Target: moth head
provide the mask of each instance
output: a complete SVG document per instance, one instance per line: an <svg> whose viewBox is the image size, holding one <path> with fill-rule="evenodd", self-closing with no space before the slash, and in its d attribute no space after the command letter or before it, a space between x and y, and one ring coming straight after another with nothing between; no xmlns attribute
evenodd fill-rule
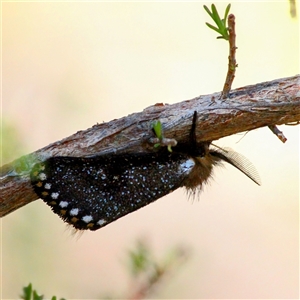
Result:
<svg viewBox="0 0 300 300"><path fill-rule="evenodd" d="M215 166L222 166L224 162L228 163L235 167L243 173L249 178L257 184L260 185L261 183L259 175L257 171L251 162L244 156L228 148L223 148L217 147L209 142L198 144L198 148L201 148L201 155L193 156L192 157L195 162L195 166L194 167L187 178L184 182L184 185L188 190L193 192L198 189L202 190L201 189L203 185L213 178L213 172Z"/></svg>
<svg viewBox="0 0 300 300"><path fill-rule="evenodd" d="M190 154L195 163L194 167L187 178L184 182L184 186L189 190L195 191L197 189L202 189L203 184L207 183L212 176L214 166L221 164L222 159L217 156L211 155L209 147L211 142L204 142L197 145L197 151L195 150Z"/></svg>
<svg viewBox="0 0 300 300"><path fill-rule="evenodd" d="M196 131L197 116L197 112L195 111L193 116L193 120L189 140L189 146L186 147L186 151L189 155L195 162L195 166L191 171L188 177L183 184L187 189L193 191L199 188L201 189L203 184L205 184L212 177L213 171L214 166L221 165L225 162L230 164L239 170L257 184L260 185L260 178L257 171L253 165L247 158L231 149L227 148L221 148L217 146L212 144L211 141L201 142L197 142Z"/></svg>

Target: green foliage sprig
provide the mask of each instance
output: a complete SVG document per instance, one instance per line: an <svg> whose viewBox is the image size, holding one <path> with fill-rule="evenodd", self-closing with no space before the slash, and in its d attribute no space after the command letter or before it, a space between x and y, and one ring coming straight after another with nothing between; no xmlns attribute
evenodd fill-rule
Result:
<svg viewBox="0 0 300 300"><path fill-rule="evenodd" d="M163 132L162 125L160 121L161 120L157 120L152 123L152 127L154 131L155 134L159 140L162 140L163 138ZM158 148L160 145L160 143L157 143L153 146L156 148Z"/></svg>
<svg viewBox="0 0 300 300"><path fill-rule="evenodd" d="M165 138L163 134L163 129L160 120L157 120L152 123L152 128L157 138L158 142L155 142L154 147L157 148L161 146L167 146L168 151L171 152L172 152L172 146L176 146L177 142L176 140L172 139Z"/></svg>
<svg viewBox="0 0 300 300"><path fill-rule="evenodd" d="M42 295L38 295L37 291L32 288L32 284L30 283L28 286L24 287L23 288L23 295L19 296L24 300L43 300L44 298L44 296ZM54 296L50 299L53 300L57 300L56 296ZM66 300L63 298L59 299L62 300Z"/></svg>
<svg viewBox="0 0 300 300"><path fill-rule="evenodd" d="M209 9L205 4L204 7L204 8L206 11L214 21L216 23L217 27L214 26L206 22L205 24L210 28L222 35L220 36L218 36L217 39L223 39L228 40L229 38L227 23L227 16L228 16L231 5L232 4L228 4L225 11L224 17L225 18L221 19L217 10L214 4L212 4L211 7L211 12Z"/></svg>

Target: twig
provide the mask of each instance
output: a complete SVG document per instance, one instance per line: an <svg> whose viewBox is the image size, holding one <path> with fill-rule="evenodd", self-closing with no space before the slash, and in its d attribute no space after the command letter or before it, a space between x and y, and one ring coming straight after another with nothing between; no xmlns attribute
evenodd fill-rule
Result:
<svg viewBox="0 0 300 300"><path fill-rule="evenodd" d="M297 17L296 2L295 0L289 0L290 4L290 14L292 18L296 18Z"/></svg>
<svg viewBox="0 0 300 300"><path fill-rule="evenodd" d="M229 59L227 75L221 96L222 99L227 99L235 76L236 66L237 68L236 60L235 56L237 47L236 46L235 22L235 17L232 13L228 17L228 21L229 43L229 54L228 61ZM286 138L282 132L275 126L277 125L269 125L270 130L284 143L285 143L287 139Z"/></svg>
<svg viewBox="0 0 300 300"><path fill-rule="evenodd" d="M144 299L148 298L153 291L166 277L171 275L176 268L176 270L186 262L190 254L188 250L181 247L178 247L174 252L173 256L166 261L161 263L153 263L153 269L151 273L150 271L146 278L145 282L140 284L134 284L136 289L133 294L128 298L134 300Z"/></svg>
<svg viewBox="0 0 300 300"><path fill-rule="evenodd" d="M222 100L228 98L229 93L231 89L232 84L235 77L235 73L237 65L235 55L237 47L236 48L236 43L235 22L235 17L232 13L228 17L228 21L229 41L229 54L228 61L229 59L227 75L221 96Z"/></svg>
<svg viewBox="0 0 300 300"><path fill-rule="evenodd" d="M268 126L271 131L284 143L288 140L287 139L284 135L283 132L282 132L278 129L276 125L270 125Z"/></svg>

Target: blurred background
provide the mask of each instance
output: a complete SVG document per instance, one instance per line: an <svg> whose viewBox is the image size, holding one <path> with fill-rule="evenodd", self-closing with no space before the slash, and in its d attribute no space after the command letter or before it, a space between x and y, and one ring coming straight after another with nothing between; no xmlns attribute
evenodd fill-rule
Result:
<svg viewBox="0 0 300 300"><path fill-rule="evenodd" d="M152 297L157 298L231 299L236 298L299 298L299 126L279 126L289 140L283 145L267 127L217 141L217 145L230 147L246 156L258 168L262 181L262 187L257 186L240 172L230 166L216 170L214 178L197 199L189 199L183 188L95 232L85 232L74 237L71 230L40 199L2 218L2 299L19 298L22 287L30 282L48 298L54 295L71 299L95 299L110 295L116 298L126 298L131 292L126 262L128 250L133 248L138 238L146 240L156 257L161 257L170 248L178 246L189 250L189 259L163 283ZM203 8L204 4L210 7L210 2L2 2L2 118L3 164L100 122L105 122L139 111L158 102L173 103L222 90L227 70L228 45L204 24L211 20ZM299 74L299 19L290 17L289 1L232 2L231 12L236 15L237 59L238 66L233 88ZM222 16L228 2L216 2Z"/></svg>

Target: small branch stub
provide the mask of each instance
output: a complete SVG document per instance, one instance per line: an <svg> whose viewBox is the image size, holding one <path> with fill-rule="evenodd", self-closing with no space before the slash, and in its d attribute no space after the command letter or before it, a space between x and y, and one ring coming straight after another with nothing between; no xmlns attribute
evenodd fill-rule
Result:
<svg viewBox="0 0 300 300"><path fill-rule="evenodd" d="M288 140L287 139L284 135L283 132L282 132L278 129L276 125L270 125L268 126L269 128L279 139L280 140L284 143Z"/></svg>

